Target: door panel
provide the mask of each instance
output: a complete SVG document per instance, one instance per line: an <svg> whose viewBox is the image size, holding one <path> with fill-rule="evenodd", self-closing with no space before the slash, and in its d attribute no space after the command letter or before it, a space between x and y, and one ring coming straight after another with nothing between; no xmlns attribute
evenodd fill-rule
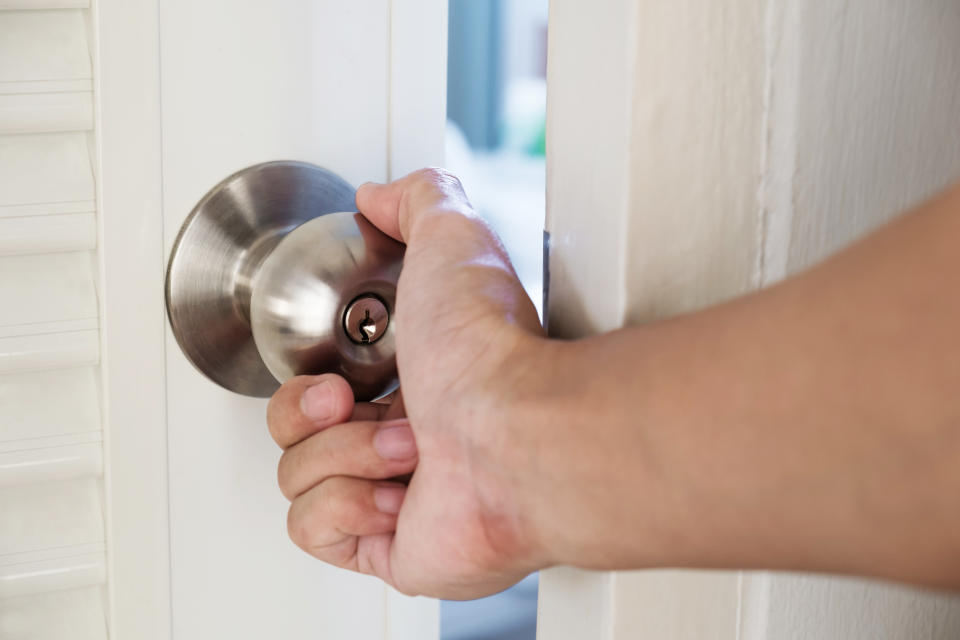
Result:
<svg viewBox="0 0 960 640"><path fill-rule="evenodd" d="M305 160L329 168L354 184L387 180L390 149L391 17L390 3L382 1L256 2L171 0L160 5L164 236L167 252L184 218L206 191L232 172L258 162L280 159ZM169 334L166 346L173 634L177 638L233 637L238 638L284 637L379 638L391 632L394 620L435 620L435 604L400 598L373 579L333 568L309 557L288 540L285 523L288 504L276 486L276 466L280 453L265 428L265 400L245 398L219 388L192 368ZM442 131L443 120L417 122L428 139ZM435 623L427 624L425 638L435 634ZM403 16L407 7L392 9ZM394 126L408 125L402 118Z"/></svg>
<svg viewBox="0 0 960 640"><path fill-rule="evenodd" d="M278 451L264 428L264 403L225 393L192 370L164 330L162 299L164 263L177 228L200 196L225 175L252 163L281 158L307 160L330 168L356 184L441 161L444 123L446 12L443 0L336 2L205 2L138 0L0 0L0 227L0 422L0 635L4 638L187 638L234 637L429 638L437 636L436 602L403 597L372 579L326 567L295 548L285 534L286 504L275 485Z"/></svg>

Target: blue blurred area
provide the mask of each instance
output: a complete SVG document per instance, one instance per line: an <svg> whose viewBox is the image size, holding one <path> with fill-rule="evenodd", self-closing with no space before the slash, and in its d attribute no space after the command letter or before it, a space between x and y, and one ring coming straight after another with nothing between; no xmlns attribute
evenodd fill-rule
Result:
<svg viewBox="0 0 960 640"><path fill-rule="evenodd" d="M546 102L546 76L547 0L449 0L447 167L461 178L471 202L500 235L523 285L538 308L542 299L542 236L545 207L544 137ZM538 578L535 573L502 593L475 601L441 603L441 640L535 640Z"/></svg>
<svg viewBox="0 0 960 640"><path fill-rule="evenodd" d="M532 574L512 588L498 594L478 600L461 602L445 601L441 603L441 640L534 640L536 636L536 615L538 580L538 574Z"/></svg>

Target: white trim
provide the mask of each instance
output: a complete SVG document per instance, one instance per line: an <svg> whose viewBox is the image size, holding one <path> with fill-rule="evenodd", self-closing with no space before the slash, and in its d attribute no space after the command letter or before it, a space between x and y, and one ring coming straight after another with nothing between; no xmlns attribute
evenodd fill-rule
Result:
<svg viewBox="0 0 960 640"><path fill-rule="evenodd" d="M611 572L595 572L566 567L557 567L540 572L537 619L537 638L541 640L570 639L613 640L613 595L615 574Z"/></svg>
<svg viewBox="0 0 960 640"><path fill-rule="evenodd" d="M555 0L551 3L548 62L547 183L547 229L550 233L548 325L552 337L575 338L696 308L751 288L755 258L757 181L761 145L759 127L763 44L759 5L719 9L701 2L637 3L629 0L601 3ZM693 638L735 638L741 584L737 572L660 571L594 573L562 568L541 573L538 637L551 640L590 638L609 640L638 637Z"/></svg>
<svg viewBox="0 0 960 640"><path fill-rule="evenodd" d="M421 167L441 165L444 160L444 139L445 135L448 9L447 0L390 0L389 95L388 154L387 163L389 179L397 179Z"/></svg>
<svg viewBox="0 0 960 640"><path fill-rule="evenodd" d="M170 637L169 534L167 490L165 374L163 311L163 243L160 154L158 0L97 0L92 7L92 51L95 80L96 179L99 205L99 244L104 446L105 450L105 503L110 637L128 640L165 639Z"/></svg>
<svg viewBox="0 0 960 640"><path fill-rule="evenodd" d="M761 210L757 230L758 251L753 283L757 287L768 286L786 277L794 214L794 185L796 177L797 137L796 121L800 98L800 39L799 29L801 5L795 2L770 2L766 9L765 31L766 61L764 93L762 171L758 198Z"/></svg>
<svg viewBox="0 0 960 640"><path fill-rule="evenodd" d="M390 21L387 170L388 179L397 179L421 167L442 165L444 161L444 141L446 126L446 87L448 24L448 0L390 0L389 17ZM386 640L428 640L439 638L439 601L427 598L409 598L385 586L386 618L384 636Z"/></svg>
<svg viewBox="0 0 960 640"><path fill-rule="evenodd" d="M626 0L600 4L566 0L554 0L550 5L548 38L547 101L546 229L550 234L548 309L544 310L551 335L558 337L577 337L623 326L626 306L626 232L628 227L631 113L633 94L632 84L635 44L629 25L634 23L635 3Z"/></svg>

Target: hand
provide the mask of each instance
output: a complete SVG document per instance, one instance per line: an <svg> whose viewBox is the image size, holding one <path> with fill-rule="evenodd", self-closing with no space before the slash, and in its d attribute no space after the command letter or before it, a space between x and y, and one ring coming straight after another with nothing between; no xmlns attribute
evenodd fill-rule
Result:
<svg viewBox="0 0 960 640"><path fill-rule="evenodd" d="M548 563L525 505L523 479L528 458L514 425L508 424L506 405L525 377L538 375L542 331L535 311L494 232L474 213L455 176L429 168L387 185L364 184L357 192L357 208L381 230L408 245L396 295L397 361L402 390L389 404L354 403L348 382L335 375L303 376L290 380L273 396L267 412L271 434L284 450L278 472L281 489L292 502L288 518L289 534L296 544L319 559L344 568L376 575L402 592L448 598L472 598L499 591ZM408 485L395 479L413 473Z"/></svg>

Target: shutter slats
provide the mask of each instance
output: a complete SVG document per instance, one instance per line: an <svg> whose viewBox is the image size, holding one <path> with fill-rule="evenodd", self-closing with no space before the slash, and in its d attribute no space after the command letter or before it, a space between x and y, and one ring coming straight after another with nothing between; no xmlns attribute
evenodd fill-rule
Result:
<svg viewBox="0 0 960 640"><path fill-rule="evenodd" d="M86 24L88 0L0 0L0 177L0 352L0 636L6 640L61 638L105 640L107 636L104 588L107 573L101 486L103 467L99 373L99 309L96 284L97 212L90 131L94 128L92 67Z"/></svg>
<svg viewBox="0 0 960 640"><path fill-rule="evenodd" d="M20 93L0 94L0 134L17 133L36 133L70 131L85 131L93 128L93 113L92 92L88 90L80 91L40 93Z"/></svg>
<svg viewBox="0 0 960 640"><path fill-rule="evenodd" d="M29 215L33 212L37 215L90 211L95 198L94 186L86 135L82 133L11 135L0 137L0 174L5 178L0 184L0 215L5 217Z"/></svg>
<svg viewBox="0 0 960 640"><path fill-rule="evenodd" d="M21 371L26 372L94 365L99 363L99 332L94 330L65 333L58 333L6 338L0 338L0 375Z"/></svg>
<svg viewBox="0 0 960 640"><path fill-rule="evenodd" d="M76 444L100 439L101 420L96 372L92 367L0 376L0 451L6 452L16 449Z"/></svg>
<svg viewBox="0 0 960 640"><path fill-rule="evenodd" d="M21 553L42 552L83 544L103 543L104 537L99 480L95 478L80 478L70 480L27 484L5 487L0 491L0 513L5 514L0 521L0 557Z"/></svg>
<svg viewBox="0 0 960 640"><path fill-rule="evenodd" d="M83 252L42 255L11 256L0 258L0 298L4 303L0 308L0 327L15 325L87 320L96 320L98 313L93 271L90 254Z"/></svg>
<svg viewBox="0 0 960 640"><path fill-rule="evenodd" d="M91 130L93 125L92 74L83 12L79 10L33 11L0 11L0 134ZM86 6L85 2L63 2L31 0L0 0L0 9L47 9L59 6Z"/></svg>
<svg viewBox="0 0 960 640"><path fill-rule="evenodd" d="M100 475L103 463L102 454L102 444L97 442L69 445L23 449L0 453L0 487L35 482L46 482L87 476L92 477Z"/></svg>
<svg viewBox="0 0 960 640"><path fill-rule="evenodd" d="M73 589L104 584L106 579L105 552L28 562L13 562L8 565L0 564L0 598L11 598L25 596L66 589Z"/></svg>
<svg viewBox="0 0 960 640"><path fill-rule="evenodd" d="M30 253L44 253L68 251L89 250L96 248L96 224L95 215L92 211L84 213L0 218L0 256Z"/></svg>
<svg viewBox="0 0 960 640"><path fill-rule="evenodd" d="M69 91L81 87L89 91L92 86L91 65L84 14L82 10L58 10L54 11L0 11L0 93L25 93L43 86L49 91Z"/></svg>
<svg viewBox="0 0 960 640"><path fill-rule="evenodd" d="M80 9L89 7L89 0L0 0L0 10L37 10L60 9Z"/></svg>
<svg viewBox="0 0 960 640"><path fill-rule="evenodd" d="M102 589L96 587L49 593L37 596L0 600L0 638L7 640L102 640L107 640L106 619L103 603Z"/></svg>

